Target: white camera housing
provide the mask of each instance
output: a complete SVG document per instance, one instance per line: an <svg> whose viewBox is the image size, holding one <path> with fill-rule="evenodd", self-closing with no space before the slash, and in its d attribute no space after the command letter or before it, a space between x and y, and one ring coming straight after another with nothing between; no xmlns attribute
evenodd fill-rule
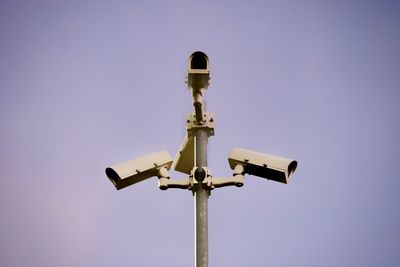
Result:
<svg viewBox="0 0 400 267"><path fill-rule="evenodd" d="M210 65L208 57L206 54L200 51L198 51L191 54L188 61L188 71L187 82L188 88L196 90L202 88L206 90L209 84L210 72Z"/></svg>
<svg viewBox="0 0 400 267"><path fill-rule="evenodd" d="M173 161L171 155L166 151L160 151L127 161L107 168L105 171L107 176L114 185L118 191L119 190L128 186L139 182L154 176L160 176L160 171L163 167L169 170Z"/></svg>
<svg viewBox="0 0 400 267"><path fill-rule="evenodd" d="M261 177L271 180L287 184L289 179L296 169L297 167L297 161L290 159L262 153L244 149L238 148L234 148L231 152L228 159L231 169L233 169L238 165L242 165L244 169L244 173Z"/></svg>

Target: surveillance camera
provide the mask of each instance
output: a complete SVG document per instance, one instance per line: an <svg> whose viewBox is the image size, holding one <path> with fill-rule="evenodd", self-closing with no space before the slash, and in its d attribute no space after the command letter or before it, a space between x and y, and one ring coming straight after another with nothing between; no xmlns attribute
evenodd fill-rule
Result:
<svg viewBox="0 0 400 267"><path fill-rule="evenodd" d="M231 152L228 159L231 169L235 169L236 165L242 165L244 169L244 173L261 177L283 183L287 184L289 177L293 174L296 169L297 165L297 161L276 156L257 152L249 150L238 148L234 148Z"/></svg>
<svg viewBox="0 0 400 267"><path fill-rule="evenodd" d="M196 90L201 89L206 89L209 84L210 68L208 56L204 53L200 51L196 51L189 57L188 64L188 75L187 79L188 88Z"/></svg>
<svg viewBox="0 0 400 267"><path fill-rule="evenodd" d="M167 151L160 151L142 157L136 158L114 166L108 167L105 171L107 176L118 190L139 182L154 176L159 176L160 170L165 172L165 168L169 170L173 161L170 155Z"/></svg>

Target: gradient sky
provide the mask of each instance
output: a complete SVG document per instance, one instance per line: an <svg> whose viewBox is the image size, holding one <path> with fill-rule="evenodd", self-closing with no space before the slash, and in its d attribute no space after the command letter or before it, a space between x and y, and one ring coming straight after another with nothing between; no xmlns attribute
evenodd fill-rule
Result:
<svg viewBox="0 0 400 267"><path fill-rule="evenodd" d="M203 50L210 58L212 83L205 95L208 108L216 117L216 135L209 140L209 168L214 176L230 176L227 156L232 148L241 147L297 159L299 166L289 186L247 175L243 188L230 187L214 190L209 200L209 265L216 266L400 266L399 152L400 120L400 1L51 1L0 1L0 166L3 179L0 188L0 266L194 266L193 199L190 191L172 189L160 192L156 177L117 192L105 175L104 169L109 165L163 149L175 154L185 133L185 115L192 112L191 95L184 85L188 55L197 50ZM171 172L174 178L184 178L183 174Z"/></svg>

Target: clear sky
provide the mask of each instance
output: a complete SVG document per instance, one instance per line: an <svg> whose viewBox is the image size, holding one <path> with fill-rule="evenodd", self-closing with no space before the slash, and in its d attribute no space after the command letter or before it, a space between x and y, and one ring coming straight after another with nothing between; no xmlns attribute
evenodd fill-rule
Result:
<svg viewBox="0 0 400 267"><path fill-rule="evenodd" d="M191 95L184 85L188 55L197 50L203 50L210 58L212 83L205 95L208 108L216 117L216 135L209 140L209 168L214 176L230 176L227 156L232 148L241 147L297 159L300 165L288 186L248 175L242 188L231 187L214 190L209 200L209 266L400 266L399 152L400 120L400 1L48 1L0 1L0 163L2 178L0 189L0 266L194 266L193 199L190 191L176 190L159 191L156 177L117 192L105 175L104 170L108 165L164 149L174 156L185 133L185 115L192 112ZM174 178L184 178L183 174L172 172Z"/></svg>

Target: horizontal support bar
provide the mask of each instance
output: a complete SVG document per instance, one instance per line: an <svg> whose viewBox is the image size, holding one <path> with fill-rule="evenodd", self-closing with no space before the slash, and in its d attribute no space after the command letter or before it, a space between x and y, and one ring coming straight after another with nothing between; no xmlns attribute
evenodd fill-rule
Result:
<svg viewBox="0 0 400 267"><path fill-rule="evenodd" d="M185 189L189 189L191 185L190 179L171 179L163 177L160 177L158 181L158 185L161 190L166 190L169 188Z"/></svg>
<svg viewBox="0 0 400 267"><path fill-rule="evenodd" d="M211 181L212 187L217 188L229 186L234 186L232 185L239 187L243 186L244 182L244 176L240 174L234 175L236 176L225 178L215 178L213 177Z"/></svg>

